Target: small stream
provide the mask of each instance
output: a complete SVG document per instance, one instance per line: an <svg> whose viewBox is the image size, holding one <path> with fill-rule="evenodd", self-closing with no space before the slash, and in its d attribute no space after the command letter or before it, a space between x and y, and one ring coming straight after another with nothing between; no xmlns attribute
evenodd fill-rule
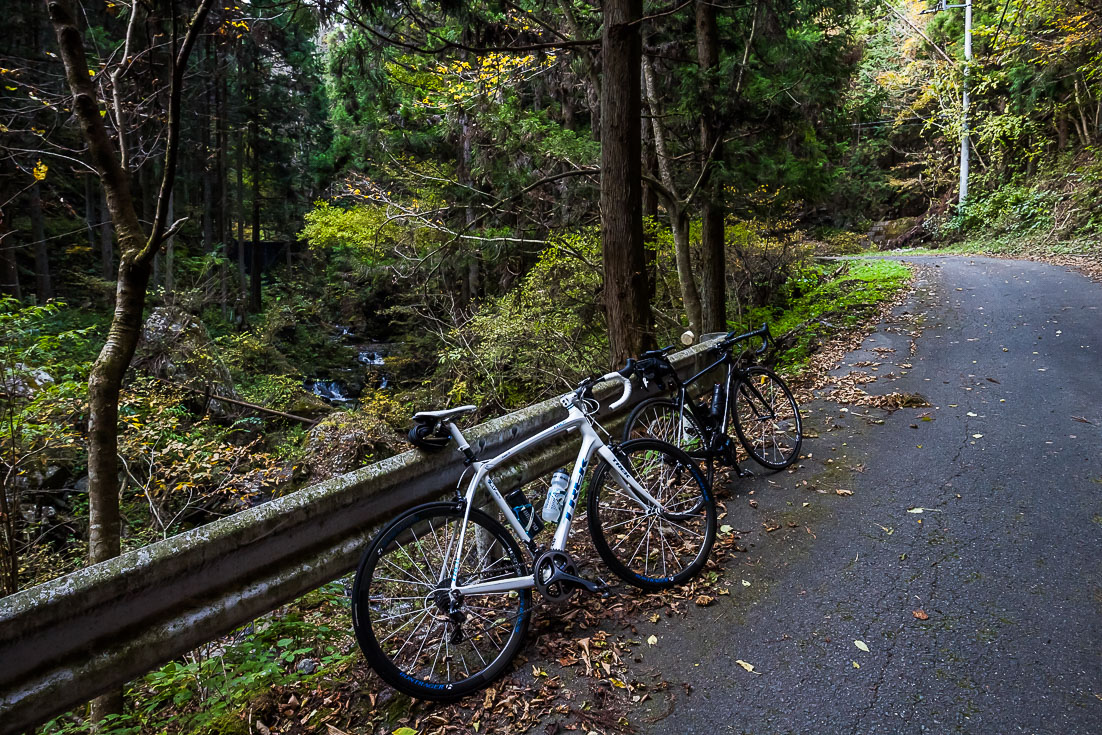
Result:
<svg viewBox="0 0 1102 735"><path fill-rule="evenodd" d="M388 389L390 385L389 376L385 370L387 356L400 346L396 343L388 343L359 337L347 326L335 325L330 339L351 347L356 353L356 363L338 372L348 375L347 378L312 378L304 381L304 388L332 406L351 407L356 405L364 389Z"/></svg>

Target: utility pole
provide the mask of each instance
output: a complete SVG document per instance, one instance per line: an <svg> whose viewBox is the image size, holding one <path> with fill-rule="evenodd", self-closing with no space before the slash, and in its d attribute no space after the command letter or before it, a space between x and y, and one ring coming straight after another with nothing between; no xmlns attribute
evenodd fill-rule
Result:
<svg viewBox="0 0 1102 735"><path fill-rule="evenodd" d="M939 4L934 8L923 10L920 14L934 13L955 8L964 8L965 12L964 58L962 92L962 133L960 155L960 176L958 206L964 205L968 192L970 149L969 122L968 117L970 105L969 86L970 63L972 59L972 0L968 0L964 3L950 5L944 0L940 0Z"/></svg>

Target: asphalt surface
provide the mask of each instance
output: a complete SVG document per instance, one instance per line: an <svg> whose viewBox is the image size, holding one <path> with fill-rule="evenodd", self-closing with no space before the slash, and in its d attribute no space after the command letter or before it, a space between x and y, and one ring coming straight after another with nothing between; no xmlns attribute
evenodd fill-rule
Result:
<svg viewBox="0 0 1102 735"><path fill-rule="evenodd" d="M651 733L863 733L1102 734L1102 286L1063 268L1021 261L951 257L905 258L919 267L914 293L835 373L859 371L879 379L858 387L872 394L919 392L931 406L888 411L820 399L804 406L807 458L799 469L739 483L725 519L750 549L724 567L731 592L711 605L638 627L642 637L656 635L658 644L641 648L639 662L669 683L630 714L633 727Z"/></svg>

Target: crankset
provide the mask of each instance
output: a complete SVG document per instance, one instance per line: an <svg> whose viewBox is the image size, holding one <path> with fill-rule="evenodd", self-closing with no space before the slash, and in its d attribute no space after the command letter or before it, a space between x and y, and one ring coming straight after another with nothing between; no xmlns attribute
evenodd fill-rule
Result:
<svg viewBox="0 0 1102 735"><path fill-rule="evenodd" d="M538 555L533 564L535 587L545 598L556 602L565 600L573 590L580 588L593 593L606 593L609 587L602 582L596 583L577 576L576 566L571 556L563 550L547 550Z"/></svg>

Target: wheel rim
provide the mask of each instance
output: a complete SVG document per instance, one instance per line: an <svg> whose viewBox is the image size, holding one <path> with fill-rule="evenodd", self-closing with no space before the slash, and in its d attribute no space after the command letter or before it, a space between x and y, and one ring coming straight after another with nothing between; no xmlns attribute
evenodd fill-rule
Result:
<svg viewBox="0 0 1102 735"><path fill-rule="evenodd" d="M447 603L450 576L445 567L457 542L462 516L413 519L377 551L366 596L367 619L374 644L403 680L432 688L447 687L480 675L509 654L510 645L526 611L518 592L476 595L458 601L454 606ZM510 549L492 532L472 523L468 528L460 563L460 585L518 575L518 567Z"/></svg>
<svg viewBox="0 0 1102 735"><path fill-rule="evenodd" d="M626 453L624 464L645 489L661 504L662 508L646 507L636 495L621 488L611 476L607 474L599 502L600 528L611 555L626 569L641 579L655 583L667 582L686 573L706 550L708 534L709 508L706 495L698 480L698 476L684 463L670 460L670 455L640 448Z"/></svg>
<svg viewBox="0 0 1102 735"><path fill-rule="evenodd" d="M735 404L736 420L745 440L746 447L754 458L767 465L786 465L794 457L800 438L797 409L780 384L766 374L750 375L756 392L749 390L746 385L740 384Z"/></svg>
<svg viewBox="0 0 1102 735"><path fill-rule="evenodd" d="M689 453L703 451L703 438L691 414L680 412L675 404L662 403L649 407L641 413L633 425L632 436L655 438L669 443Z"/></svg>

